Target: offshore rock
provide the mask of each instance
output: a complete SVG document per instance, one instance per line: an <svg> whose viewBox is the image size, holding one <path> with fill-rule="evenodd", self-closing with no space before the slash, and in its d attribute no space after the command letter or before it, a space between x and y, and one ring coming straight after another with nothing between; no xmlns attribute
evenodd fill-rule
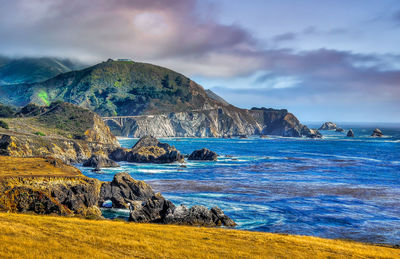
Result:
<svg viewBox="0 0 400 259"><path fill-rule="evenodd" d="M196 150L191 153L188 158L188 160L204 160L213 161L217 161L218 154L206 148L201 148L203 149Z"/></svg>
<svg viewBox="0 0 400 259"><path fill-rule="evenodd" d="M347 137L354 137L354 133L352 129L350 129L347 133Z"/></svg>
<svg viewBox="0 0 400 259"><path fill-rule="evenodd" d="M339 132L344 132L344 129L340 128L336 128L336 130L334 131Z"/></svg>
<svg viewBox="0 0 400 259"><path fill-rule="evenodd" d="M103 204L106 200L111 200L114 208L129 208L129 204L133 204L137 201L141 201L146 200L154 196L155 194L151 187L143 181L138 181L133 179L129 174L125 173L117 173L114 177L112 182L106 182L102 184L100 191L100 195L99 204Z"/></svg>
<svg viewBox="0 0 400 259"><path fill-rule="evenodd" d="M219 225L232 226L237 225L229 217L224 214L222 210L216 207L210 210L203 206L194 206L189 209L182 205L177 207L170 201L166 199L159 193L154 193L153 189L144 182L135 180L128 173L119 173L114 176L113 182L107 182L102 184L100 192L99 205L103 204L106 200L112 200L112 208L130 208L130 214L129 221L145 223L181 224L186 225L219 226Z"/></svg>
<svg viewBox="0 0 400 259"><path fill-rule="evenodd" d="M370 135L373 137L382 137L383 135L383 134L381 130L377 128L378 129L374 129L373 133Z"/></svg>
<svg viewBox="0 0 400 259"><path fill-rule="evenodd" d="M120 165L107 157L107 156L99 154L93 154L90 158L83 163L83 166L86 167L100 168L111 167L119 167Z"/></svg>
<svg viewBox="0 0 400 259"><path fill-rule="evenodd" d="M116 161L124 161L140 163L169 163L178 161L180 162L184 160L184 156L174 147L166 143L161 143L155 138L151 136L144 136L130 149L118 148L110 153L110 158Z"/></svg>
<svg viewBox="0 0 400 259"><path fill-rule="evenodd" d="M338 126L334 123L330 122L326 122L318 129L321 130L335 130L337 127Z"/></svg>

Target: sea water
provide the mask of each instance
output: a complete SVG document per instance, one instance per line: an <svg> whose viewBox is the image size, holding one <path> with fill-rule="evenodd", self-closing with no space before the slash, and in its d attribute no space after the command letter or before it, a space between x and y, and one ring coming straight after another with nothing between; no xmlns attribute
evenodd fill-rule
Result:
<svg viewBox="0 0 400 259"><path fill-rule="evenodd" d="M346 138L346 132L322 131L324 139L270 137L266 138L252 137L245 139L189 138L169 138L160 140L173 145L185 155L204 147L211 149L220 155L217 162L187 161L184 168L178 163L160 165L154 164L121 163L121 168L103 169L100 174L80 167L85 175L106 181L111 181L115 173L125 171L136 179L145 181L166 198L178 205L183 204L190 206L197 204L209 207L218 206L228 215L238 223L237 229L317 236L321 237L347 239L373 243L400 244L400 127L391 127L381 128L386 137L380 138L369 137L373 129L364 125L347 125L353 127L355 138ZM104 210L105 217L128 217L127 210ZM138 139L120 138L121 146L132 147Z"/></svg>

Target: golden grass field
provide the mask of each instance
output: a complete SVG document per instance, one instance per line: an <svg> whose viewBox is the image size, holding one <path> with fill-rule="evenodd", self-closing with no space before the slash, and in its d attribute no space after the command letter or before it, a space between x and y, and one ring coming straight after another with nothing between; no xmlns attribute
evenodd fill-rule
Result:
<svg viewBox="0 0 400 259"><path fill-rule="evenodd" d="M400 249L370 245L355 242L324 239L313 237L285 235L214 228L205 228L182 226L147 224L139 224L106 220L97 221L66 217L0 213L0 258L133 258L275 258L400 258Z"/></svg>
<svg viewBox="0 0 400 259"><path fill-rule="evenodd" d="M0 177L33 177L40 176L63 177L74 177L83 176L79 170L71 166L65 165L61 163L59 167L55 167L55 166L48 162L48 159L42 158L23 158L4 156L0 156Z"/></svg>

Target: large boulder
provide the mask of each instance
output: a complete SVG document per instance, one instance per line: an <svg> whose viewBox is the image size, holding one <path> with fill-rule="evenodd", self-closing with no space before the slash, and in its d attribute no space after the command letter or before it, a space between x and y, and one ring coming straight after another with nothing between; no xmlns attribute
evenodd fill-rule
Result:
<svg viewBox="0 0 400 259"><path fill-rule="evenodd" d="M201 148L203 149L196 150L191 153L188 158L188 160L201 160L216 161L218 156L218 154L217 153L206 148Z"/></svg>
<svg viewBox="0 0 400 259"><path fill-rule="evenodd" d="M116 161L124 161L140 163L169 163L178 161L179 162L183 161L184 157L174 146L170 146L169 144L160 142L155 138L151 136L146 136L141 138L131 149L118 148L111 152L109 156L112 159Z"/></svg>
<svg viewBox="0 0 400 259"><path fill-rule="evenodd" d="M190 208L190 209L183 205L169 209L162 222L168 224L188 225L211 226L219 226L223 225L228 226L235 226L236 224L234 221L224 214L224 212L218 207L214 207L210 210L203 206L196 205Z"/></svg>
<svg viewBox="0 0 400 259"><path fill-rule="evenodd" d="M99 205L101 206L105 201L112 200L112 208L125 208L130 209L129 221L145 223L179 224L186 225L218 226L223 225L228 226L232 226L236 225L234 221L224 214L222 210L217 207L215 207L210 210L203 206L194 206L189 209L183 205L177 207L170 201L166 199L159 193L154 193L153 189L144 182L135 180L128 173L117 173L112 182L103 183L100 189Z"/></svg>
<svg viewBox="0 0 400 259"><path fill-rule="evenodd" d="M105 155L97 154L93 154L90 158L83 163L83 166L86 167L100 168L115 167L119 167L120 165L107 157Z"/></svg>
<svg viewBox="0 0 400 259"><path fill-rule="evenodd" d="M373 137L382 137L383 135L382 131L380 129L376 128L377 129L374 129L373 133L370 135Z"/></svg>
<svg viewBox="0 0 400 259"><path fill-rule="evenodd" d="M102 184L100 191L100 197L99 201L100 207L106 200L111 200L114 208L128 208L137 201L143 201L148 199L154 196L155 194L151 187L143 181L139 181L134 179L127 173L122 172L115 175L112 182L107 182Z"/></svg>
<svg viewBox="0 0 400 259"><path fill-rule="evenodd" d="M352 129L350 129L347 133L347 137L354 137L354 133Z"/></svg>
<svg viewBox="0 0 400 259"><path fill-rule="evenodd" d="M338 126L334 123L330 122L326 122L318 129L321 130L335 130L337 127Z"/></svg>

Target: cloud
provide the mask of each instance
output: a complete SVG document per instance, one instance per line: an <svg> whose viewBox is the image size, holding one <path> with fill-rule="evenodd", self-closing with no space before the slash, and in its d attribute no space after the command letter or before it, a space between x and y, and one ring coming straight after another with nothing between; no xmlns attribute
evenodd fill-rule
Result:
<svg viewBox="0 0 400 259"><path fill-rule="evenodd" d="M209 78L204 82L210 82L214 78L223 78L225 88L224 93L232 97L231 102L247 107L258 101L260 105L306 107L312 104L316 107L335 106L351 107L353 103L361 103L369 109L375 110L400 100L400 57L395 55L364 54L323 48L305 51L279 48L279 43L283 44L306 37L344 34L349 32L342 28L322 29L312 26L300 32L287 32L270 37L273 47L267 48L247 30L236 24L223 24L217 21L215 6L203 1L193 0L96 0L90 1L68 0L0 0L0 54L26 56L53 56L78 58L85 61L95 62L109 58L132 58L136 60L150 62L169 67L192 77L200 76ZM239 78L249 78L241 87L234 88L228 84ZM393 17L400 22L400 12ZM259 75L255 80L254 74Z"/></svg>
<svg viewBox="0 0 400 259"><path fill-rule="evenodd" d="M290 32L288 33L280 34L274 37L273 40L274 42L279 43L279 42L292 41L296 39L297 38L297 34Z"/></svg>
<svg viewBox="0 0 400 259"><path fill-rule="evenodd" d="M221 25L214 18L198 14L197 9L198 2L194 0L170 0L166 1L128 0L117 0L113 1L103 0L86 1L70 0L18 0L12 1L0 0L0 35L2 39L0 43L0 48L5 54L22 55L30 55L35 54L57 56L77 56L82 59L98 61L111 57L130 57L136 60L157 61L174 60L177 65L178 58L182 64L184 60L194 60L200 58L215 68L212 74L216 74L221 68L221 75L231 75L224 69L228 65L220 60L235 60L244 56L236 53L255 48L256 42L248 32L237 25ZM192 67L200 67L199 74L203 71L204 64L192 64ZM230 58L226 57L229 52Z"/></svg>

